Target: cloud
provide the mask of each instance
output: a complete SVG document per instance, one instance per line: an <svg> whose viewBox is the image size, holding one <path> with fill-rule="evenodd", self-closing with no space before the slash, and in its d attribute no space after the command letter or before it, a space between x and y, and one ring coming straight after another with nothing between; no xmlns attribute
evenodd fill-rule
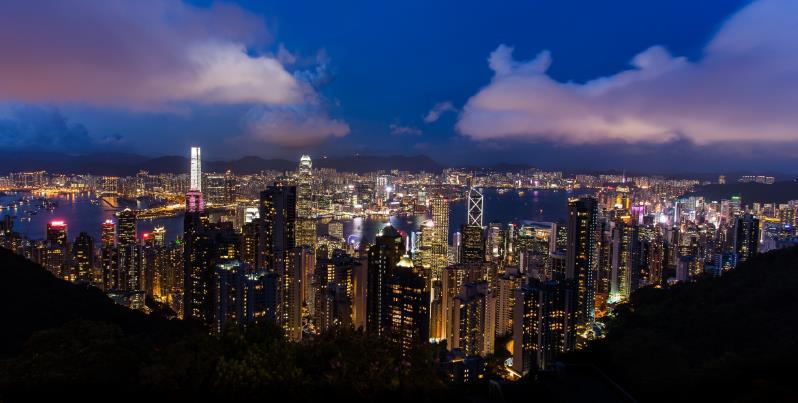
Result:
<svg viewBox="0 0 798 403"><path fill-rule="evenodd" d="M399 124L393 123L388 126L392 135L409 135L418 136L422 134L421 130L415 127L409 126L403 126Z"/></svg>
<svg viewBox="0 0 798 403"><path fill-rule="evenodd" d="M424 123L432 123L438 120L443 113L450 111L456 111L456 109L450 100L445 102L441 102L434 105L432 109L428 112L424 118Z"/></svg>
<svg viewBox="0 0 798 403"><path fill-rule="evenodd" d="M324 109L316 106L324 102L317 88L331 80L327 57L320 51L317 66L299 66L297 57L280 44L275 53L267 51L271 38L262 18L231 4L215 3L206 7L194 6L181 1L157 0L125 1L121 0L49 2L44 6L31 1L13 0L4 4L0 19L0 54L2 58L0 80L0 101L23 103L73 104L134 111L182 112L187 115L208 106L242 106L245 111L252 107L271 117L258 126L268 127L269 137L276 144L282 140L274 125L285 122L284 134L303 133L302 138L310 139L309 131L318 127L315 137L324 138L323 133L337 135L348 131L346 124L328 117ZM307 113L308 122L301 123L300 113ZM285 138L285 144L294 144L298 138Z"/></svg>
<svg viewBox="0 0 798 403"><path fill-rule="evenodd" d="M512 48L502 44L490 55L488 62L495 75L489 84L468 100L455 127L462 134L476 140L512 139L526 141L550 141L573 144L590 144L611 142L666 144L682 139L701 145L724 142L757 141L781 142L798 140L798 46L798 2L787 0L761 0L750 4L729 18L705 47L702 57L696 62L672 55L663 47L653 46L634 57L629 70L583 83L557 82L546 73L553 59L546 50L530 61L517 61L512 56Z"/></svg>
<svg viewBox="0 0 798 403"><path fill-rule="evenodd" d="M115 0L96 2L78 0L74 2L48 2L46 6L27 1L10 1L0 15L0 52L3 56L3 73L0 77L0 99L28 102L77 102L103 106L146 107L173 102L226 103L251 102L274 103L294 103L302 100L304 88L272 55L253 52L247 47L260 45L258 38L267 37L267 29L258 18L233 5L221 4L203 8L166 0L145 0L134 2Z"/></svg>
<svg viewBox="0 0 798 403"><path fill-rule="evenodd" d="M124 144L124 139L118 134L109 135L98 138L91 136L86 127L81 124L69 122L57 108L26 105L11 107L5 117L0 117L0 144L4 149L17 150L58 151L84 151L102 148L107 148Z"/></svg>
<svg viewBox="0 0 798 403"><path fill-rule="evenodd" d="M244 117L243 123L249 138L260 142L277 144L288 147L303 147L317 144L326 139L346 136L350 131L349 125L344 121L330 118L321 105L311 102L301 105L282 105L253 107Z"/></svg>

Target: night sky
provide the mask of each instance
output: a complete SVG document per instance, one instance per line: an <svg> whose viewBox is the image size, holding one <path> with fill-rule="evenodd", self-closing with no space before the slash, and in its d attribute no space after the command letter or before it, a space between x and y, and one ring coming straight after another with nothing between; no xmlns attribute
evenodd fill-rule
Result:
<svg viewBox="0 0 798 403"><path fill-rule="evenodd" d="M74 153L129 152L155 156L185 154L190 145L202 145L205 157L221 159L251 155L297 159L299 154L425 154L444 164L526 163L550 169L621 169L658 172L732 170L798 172L794 163L798 145L798 2L793 0L727 1L671 0L654 2L634 0L592 1L245 1L236 3L153 1L2 1L0 8L0 149Z"/></svg>

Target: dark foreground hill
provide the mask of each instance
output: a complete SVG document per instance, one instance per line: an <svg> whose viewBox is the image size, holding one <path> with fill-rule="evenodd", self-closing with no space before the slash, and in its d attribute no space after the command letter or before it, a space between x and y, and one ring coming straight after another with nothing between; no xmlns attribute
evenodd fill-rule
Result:
<svg viewBox="0 0 798 403"><path fill-rule="evenodd" d="M275 327L256 326L246 330L232 329L220 337L213 337L190 323L152 317L115 305L98 290L71 284L55 278L39 266L0 247L0 316L3 324L0 333L0 402L37 401L53 397L63 401L266 401L288 395L292 401L345 400L400 400L422 395L427 400L455 397L435 373L430 349L415 351L404 358L394 346L353 331L337 331L300 343L286 342Z"/></svg>
<svg viewBox="0 0 798 403"><path fill-rule="evenodd" d="M798 247L760 255L719 278L709 278L693 283L678 285L669 289L641 289L633 295L630 303L618 312L608 329L608 337L593 347L589 360L609 373L633 395L643 401L781 401L795 392L794 375L798 356Z"/></svg>
<svg viewBox="0 0 798 403"><path fill-rule="evenodd" d="M60 281L39 266L0 248L0 373L0 402L35 401L55 397L60 400L99 401L267 401L288 395L292 401L347 400L482 401L502 395L504 401L735 401L779 401L794 390L792 376L798 355L798 298L798 249L775 251L758 257L719 278L710 278L665 289L640 289L609 324L609 335L587 351L568 357L563 371L531 376L518 383L470 387L445 385L435 367L436 352L422 348L404 357L387 342L352 331L339 330L298 343L286 342L275 327L257 326L245 330L231 329L217 338L190 323L149 316L117 306L97 290Z"/></svg>

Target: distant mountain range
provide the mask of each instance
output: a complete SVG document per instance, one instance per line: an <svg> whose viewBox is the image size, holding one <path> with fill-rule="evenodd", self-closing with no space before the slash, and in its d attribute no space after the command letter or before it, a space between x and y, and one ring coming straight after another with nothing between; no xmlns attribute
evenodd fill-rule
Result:
<svg viewBox="0 0 798 403"><path fill-rule="evenodd" d="M20 152L0 151L0 175L18 171L44 170L50 172L76 173L123 176L133 175L142 170L155 174L189 172L189 158L181 156L166 156L150 158L135 154L113 153L83 155L79 156L55 153ZM323 157L314 159L314 168L330 168L347 172L372 172L381 170L388 171L394 169L413 172L440 172L445 167L424 155L408 156L395 155L389 156L374 156L357 155L344 157ZM296 169L298 162L285 159L267 159L255 156L248 156L227 161L203 161L203 171L208 172L223 172L230 169L237 174L252 174L267 170L285 171Z"/></svg>
<svg viewBox="0 0 798 403"><path fill-rule="evenodd" d="M172 156L150 157L129 153L97 153L85 155L73 155L51 152L24 152L0 149L0 176L12 172L42 170L57 173L78 173L98 175L129 176L137 173L142 170L155 174L166 173L188 173L189 162L186 156ZM348 156L315 157L313 163L315 168L331 168L344 172L354 172L358 173L397 170L415 172L421 171L439 173L444 169L452 166L442 164L425 155L406 156L402 155L352 155ZM267 170L283 171L296 169L299 162L280 158L264 158L256 156L247 156L230 160L203 160L203 171L208 172L223 172L229 169L240 175L252 174ZM535 167L524 163L501 163L476 166L472 164L456 167L476 171L517 172ZM775 176L778 181L793 180L797 176L788 174L738 171L723 173L731 184L740 176L753 174ZM719 173L697 172L663 174L672 178L687 178L712 181L716 181ZM586 169L582 171L565 170L564 174L622 174L621 170L614 171ZM626 171L627 177L657 174L653 172L638 172Z"/></svg>

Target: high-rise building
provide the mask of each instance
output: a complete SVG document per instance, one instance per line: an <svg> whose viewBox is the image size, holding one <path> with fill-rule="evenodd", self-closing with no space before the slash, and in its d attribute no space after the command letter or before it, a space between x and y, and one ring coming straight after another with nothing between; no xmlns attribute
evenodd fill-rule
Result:
<svg viewBox="0 0 798 403"><path fill-rule="evenodd" d="M467 199L467 221L466 225L471 226L483 227L483 209L484 197L481 189L471 187L468 192Z"/></svg>
<svg viewBox="0 0 798 403"><path fill-rule="evenodd" d="M110 219L104 221L101 225L101 238L100 261L101 284L104 291L108 291L120 288L120 282L118 266L119 263L117 254L116 239L116 224Z"/></svg>
<svg viewBox="0 0 798 403"><path fill-rule="evenodd" d="M533 280L528 284L516 289L513 316L513 368L522 375L534 370L546 370L552 368L559 355L575 348L575 332L576 332L574 311L571 306L576 301L571 280L562 281L554 280L543 282Z"/></svg>
<svg viewBox="0 0 798 403"><path fill-rule="evenodd" d="M437 196L432 199L431 206L431 211L432 225L429 232L430 236L429 244L430 248L430 267L433 278L440 279L443 269L447 266L448 260L448 251L449 245L448 241L449 227L449 201L443 197Z"/></svg>
<svg viewBox="0 0 798 403"><path fill-rule="evenodd" d="M413 347L428 342L430 333L429 324L429 316L430 296L427 276L425 276L422 269L415 267L409 256L405 255L399 260L390 276L388 287L387 309L389 318L388 324L390 329L388 333L389 339L401 346L403 351L407 351Z"/></svg>
<svg viewBox="0 0 798 403"><path fill-rule="evenodd" d="M576 313L579 323L583 324L592 323L595 313L595 280L596 264L595 260L596 240L596 229L598 214L598 201L592 197L583 197L576 199L570 199L568 205L567 241L566 256L566 279L571 279L575 282L577 296Z"/></svg>
<svg viewBox="0 0 798 403"><path fill-rule="evenodd" d="M495 299L490 298L487 281L482 281L466 283L461 287L459 295L454 298L451 307L451 333L447 341L452 349L461 349L465 355L476 355L485 356L493 353L493 347L495 332Z"/></svg>
<svg viewBox="0 0 798 403"><path fill-rule="evenodd" d="M285 259L285 254L296 246L297 196L296 187L277 184L269 187L260 193L260 216L264 221L264 228L262 232L263 239L266 249L264 256L266 267L271 270L279 270Z"/></svg>
<svg viewBox="0 0 798 403"><path fill-rule="evenodd" d="M213 281L212 285L213 289L213 332L220 333L228 324L244 323L245 311L246 306L245 299L245 270L240 261L234 260L220 262L216 265L213 274Z"/></svg>
<svg viewBox="0 0 798 403"><path fill-rule="evenodd" d="M758 251L760 230L759 229L759 219L750 214L746 214L736 217L734 229L735 233L734 240L734 250L738 256L738 263L744 262L752 258Z"/></svg>
<svg viewBox="0 0 798 403"><path fill-rule="evenodd" d="M143 279L141 271L140 252L137 237L137 219L136 212L130 209L126 209L118 214L118 224L119 228L118 239L118 269L120 273L119 277L121 280L119 287L122 291L136 291L143 290Z"/></svg>
<svg viewBox="0 0 798 403"><path fill-rule="evenodd" d="M67 260L68 246L67 224L63 221L52 221L47 224L44 255L41 264L54 275L64 280L71 281L72 277L69 269Z"/></svg>
<svg viewBox="0 0 798 403"><path fill-rule="evenodd" d="M297 202L297 223L296 244L310 246L315 248L316 240L316 221L313 209L313 188L312 165L311 158L307 155L303 155L300 160L298 171L296 196Z"/></svg>
<svg viewBox="0 0 798 403"><path fill-rule="evenodd" d="M193 212L204 211L204 203L202 191L202 180L201 157L201 152L199 147L191 147L190 172L190 185L189 190L186 194L186 212Z"/></svg>
<svg viewBox="0 0 798 403"><path fill-rule="evenodd" d="M404 245L403 238L396 229L389 225L384 228L380 235L376 237L375 244L369 248L368 253L367 280L366 329L369 333L380 336L386 336L389 328L389 319L388 305L390 286L389 282L391 274L404 253Z"/></svg>
<svg viewBox="0 0 798 403"><path fill-rule="evenodd" d="M482 263L485 259L485 243L483 235L483 229L481 226L471 225L466 225L461 228L462 240L462 246L460 254L460 263Z"/></svg>
<svg viewBox="0 0 798 403"><path fill-rule="evenodd" d="M189 190L193 191L202 192L202 184L201 151L200 147L191 147L190 166L190 188Z"/></svg>
<svg viewBox="0 0 798 403"><path fill-rule="evenodd" d="M85 232L81 232L75 240L72 247L73 260L74 268L73 273L74 277L74 281L89 284L93 282L94 260L94 241L92 237Z"/></svg>

